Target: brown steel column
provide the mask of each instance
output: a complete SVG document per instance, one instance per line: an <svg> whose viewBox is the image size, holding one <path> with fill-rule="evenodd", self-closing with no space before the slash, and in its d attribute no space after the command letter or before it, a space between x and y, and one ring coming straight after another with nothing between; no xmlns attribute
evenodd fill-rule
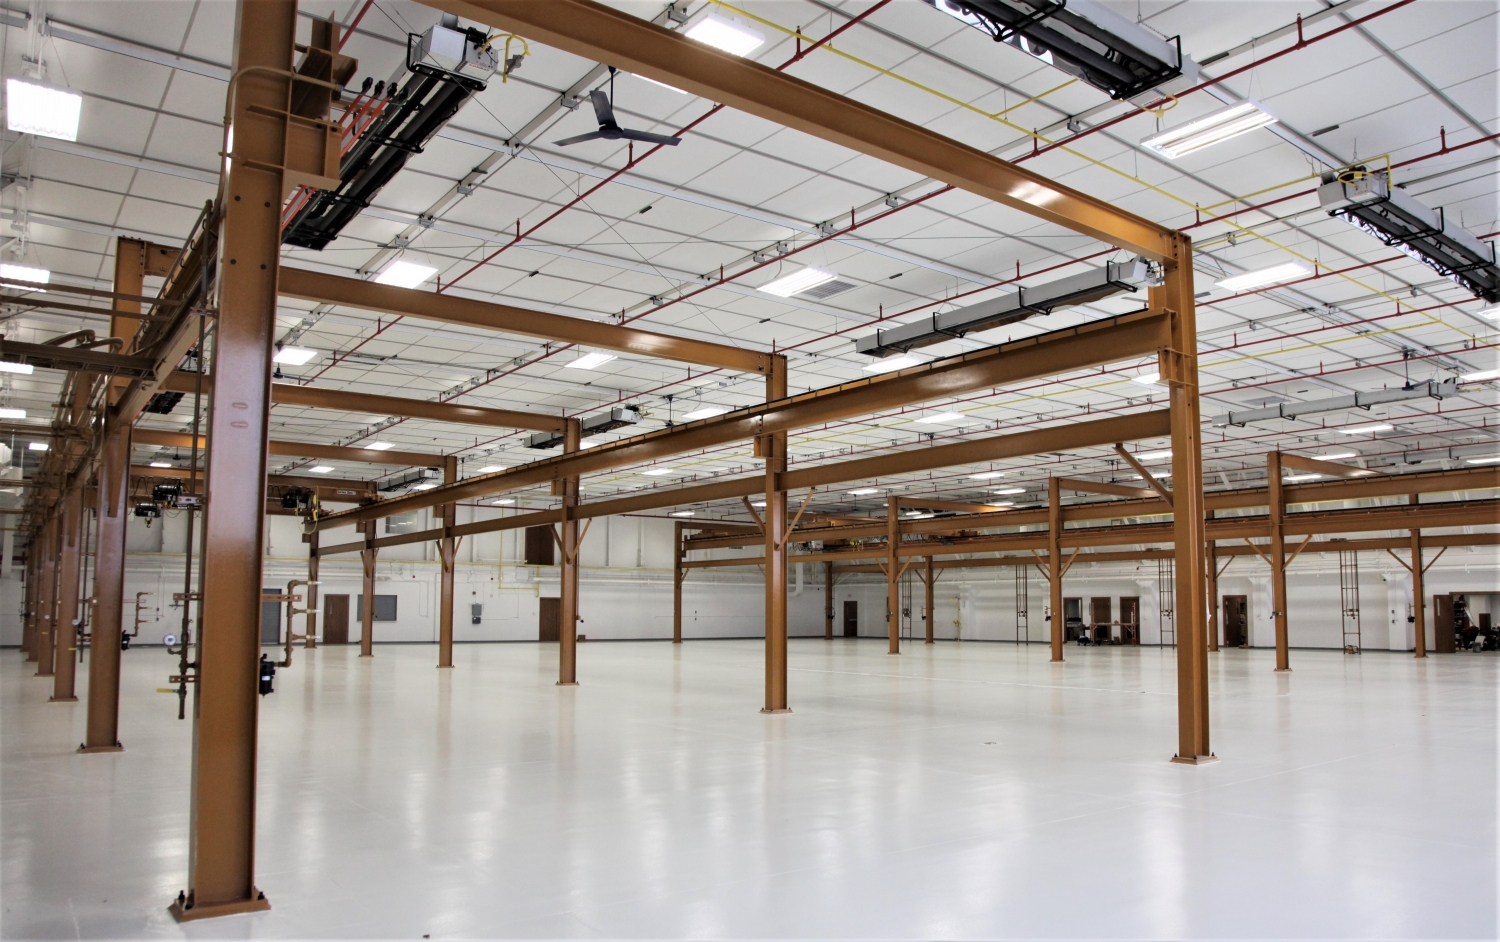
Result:
<svg viewBox="0 0 1500 942"><path fill-rule="evenodd" d="M560 546L562 553L560 580L560 609L561 623L559 639L559 685L577 685L577 642L579 613L578 524L571 511L578 503L580 484L579 476L569 476L558 482L562 504L560 512L562 516ZM569 419L564 436L564 453L572 453L580 450L581 432L581 419Z"/></svg>
<svg viewBox="0 0 1500 942"><path fill-rule="evenodd" d="M308 649L316 648L317 627L319 608L320 557L318 556L319 540L319 533L315 531L305 536L308 546L308 567L305 609L305 632L304 647Z"/></svg>
<svg viewBox="0 0 1500 942"><path fill-rule="evenodd" d="M1419 528L1410 530L1410 547L1413 601L1413 614L1415 658L1425 658L1425 605L1424 601L1425 585L1425 576L1422 556L1421 533ZM1418 494L1410 494L1408 503L1415 505L1420 502Z"/></svg>
<svg viewBox="0 0 1500 942"><path fill-rule="evenodd" d="M268 909L270 904L254 885L254 861L260 631L270 377L276 313L283 175L278 169L288 158L288 79L255 68L285 72L291 68L296 24L296 0L243 0L238 4L232 77L227 105L232 148L222 194L217 276L218 317L215 324L209 440L213 443L206 474L200 617L193 719L193 760L188 889L170 909L181 920Z"/></svg>
<svg viewBox="0 0 1500 942"><path fill-rule="evenodd" d="M1173 491L1172 496L1176 586L1175 613L1188 624L1178 623L1177 644L1179 743L1174 761L1196 763L1211 760L1205 603L1206 575L1205 560L1206 532L1202 469L1192 240L1179 232L1168 237L1172 248L1163 286L1149 290L1150 306L1174 312L1171 322L1172 348L1159 353L1160 372L1170 389L1173 466Z"/></svg>
<svg viewBox="0 0 1500 942"><path fill-rule="evenodd" d="M1284 502L1280 452L1273 451L1267 454L1269 521L1269 540L1268 554L1272 578L1274 627L1275 631L1276 672L1290 672L1285 551L1284 538Z"/></svg>
<svg viewBox="0 0 1500 942"><path fill-rule="evenodd" d="M366 547L361 550L363 577L361 603L361 650L360 657L373 657L373 616L378 552L378 548L373 545L378 521L367 521L365 528Z"/></svg>
<svg viewBox="0 0 1500 942"><path fill-rule="evenodd" d="M28 543L27 561L23 573L24 618L23 623L22 652L26 655L25 662L35 662L37 658L37 598L36 594L38 563L37 555L40 543L38 531L30 531Z"/></svg>
<svg viewBox="0 0 1500 942"><path fill-rule="evenodd" d="M834 567L830 560L825 563L825 640L833 640L835 602L834 597L835 582Z"/></svg>
<svg viewBox="0 0 1500 942"><path fill-rule="evenodd" d="M927 556L925 562L925 643L930 644L935 643L934 634L934 562L932 556Z"/></svg>
<svg viewBox="0 0 1500 942"><path fill-rule="evenodd" d="M888 653L894 655L900 653L900 636L899 555L901 538L899 526L899 511L898 498L889 495L887 503L887 557L886 564L887 586L887 613L889 648Z"/></svg>
<svg viewBox="0 0 1500 942"><path fill-rule="evenodd" d="M759 451L765 462L765 491L766 505L763 519L765 546L765 701L762 713L789 713L787 682L787 558L786 554L787 502L782 482L787 466L788 435L785 431L758 438ZM766 401L775 401L787 397L786 357L776 356L766 380Z"/></svg>
<svg viewBox="0 0 1500 942"><path fill-rule="evenodd" d="M1061 543L1063 528L1060 503L1060 484L1054 476L1048 483L1048 571L1051 612L1049 626L1051 645L1051 662L1064 662L1065 622L1063 610L1062 577L1063 565Z"/></svg>
<svg viewBox="0 0 1500 942"><path fill-rule="evenodd" d="M123 589L126 529L128 518L129 461L131 452L130 425L112 414L107 416L98 474L97 531L94 591L95 603L89 669L86 739L78 751L86 753L119 751L118 732L119 696L123 623Z"/></svg>
<svg viewBox="0 0 1500 942"><path fill-rule="evenodd" d="M454 597L454 569L457 545L455 538L450 535L451 529L456 523L456 505L451 503L439 506L439 514L446 534L437 541L441 564L439 655L437 667L442 668L452 668ZM449 455L444 458L444 484L451 484L457 481L457 457Z"/></svg>
<svg viewBox="0 0 1500 942"><path fill-rule="evenodd" d="M55 623L56 605L57 558L58 549L57 536L59 529L58 520L55 515L44 524L40 534L39 544L34 550L39 558L38 574L36 627L37 653L37 676L52 677L54 670L54 653L57 635Z"/></svg>
<svg viewBox="0 0 1500 942"><path fill-rule="evenodd" d="M1207 603L1208 651L1213 652L1219 651L1219 625L1218 610L1219 604L1217 550L1215 541L1209 540L1206 547L1207 555L1206 577L1207 581ZM1209 511L1209 518L1212 518L1213 511Z"/></svg>
<svg viewBox="0 0 1500 942"><path fill-rule="evenodd" d="M682 594L683 580L685 572L682 565L683 561L683 540L682 525L679 521L674 524L674 565L673 620L673 644L680 644L682 640Z"/></svg>
<svg viewBox="0 0 1500 942"><path fill-rule="evenodd" d="M75 686L79 638L80 582L84 539L82 487L78 485L63 498L59 546L60 553L54 643L55 647L54 688L50 700L56 702L73 702L77 700Z"/></svg>

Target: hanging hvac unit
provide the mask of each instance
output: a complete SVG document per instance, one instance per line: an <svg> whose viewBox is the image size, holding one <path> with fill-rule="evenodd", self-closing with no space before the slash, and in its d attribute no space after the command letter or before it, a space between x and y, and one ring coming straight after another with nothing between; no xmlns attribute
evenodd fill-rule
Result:
<svg viewBox="0 0 1500 942"><path fill-rule="evenodd" d="M925 0L935 8L991 36L996 42L1005 42L1077 78L1117 99L1147 101L1170 96L1197 83L1198 65L1182 53L1180 36L1168 40L1091 0Z"/></svg>
<svg viewBox="0 0 1500 942"><path fill-rule="evenodd" d="M640 409L631 405L613 408L583 421L581 427L581 437L586 438L629 425L639 424L642 417ZM563 444L564 437L561 433L549 432L540 432L530 435L525 446L534 449L549 449Z"/></svg>
<svg viewBox="0 0 1500 942"><path fill-rule="evenodd" d="M1500 302L1500 271L1493 242L1485 243L1447 218L1441 207L1433 211L1401 190L1390 187L1388 172L1357 167L1325 174L1318 192L1320 204L1330 215L1343 220L1436 271L1487 302Z"/></svg>
<svg viewBox="0 0 1500 942"><path fill-rule="evenodd" d="M377 484L377 491L385 493L414 488L420 485L429 484L438 480L441 476L437 468L419 468L380 480Z"/></svg>

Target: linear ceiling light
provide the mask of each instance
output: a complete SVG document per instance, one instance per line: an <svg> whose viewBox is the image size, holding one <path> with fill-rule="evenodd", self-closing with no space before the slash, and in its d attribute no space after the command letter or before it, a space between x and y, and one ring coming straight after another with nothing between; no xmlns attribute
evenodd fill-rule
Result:
<svg viewBox="0 0 1500 942"><path fill-rule="evenodd" d="M293 366L300 366L306 364L319 356L320 352L314 349L297 347L281 347L273 357L273 362Z"/></svg>
<svg viewBox="0 0 1500 942"><path fill-rule="evenodd" d="M366 450L381 451L389 450L395 446L392 443L384 441L377 441L365 446Z"/></svg>
<svg viewBox="0 0 1500 942"><path fill-rule="evenodd" d="M49 445L45 442L28 442L28 450L42 452L49 451Z"/></svg>
<svg viewBox="0 0 1500 942"><path fill-rule="evenodd" d="M174 466L170 462L162 461L154 461L149 463L149 466L153 468L170 468Z"/></svg>
<svg viewBox="0 0 1500 942"><path fill-rule="evenodd" d="M1013 487L994 489L992 493L1000 495L1006 495L1008 496L1024 494L1025 488Z"/></svg>
<svg viewBox="0 0 1500 942"><path fill-rule="evenodd" d="M6 109L8 130L69 141L76 141L80 121L82 97L80 93L10 77L7 81Z"/></svg>
<svg viewBox="0 0 1500 942"><path fill-rule="evenodd" d="M745 56L767 42L765 35L734 18L726 17L710 12L688 27L684 34L690 38L737 56Z"/></svg>
<svg viewBox="0 0 1500 942"><path fill-rule="evenodd" d="M309 473L324 474L330 473L336 469L332 466L321 465L308 468Z"/></svg>
<svg viewBox="0 0 1500 942"><path fill-rule="evenodd" d="M674 517L690 517L694 516L695 512L691 510L687 510L685 511L681 511L670 513L669 516Z"/></svg>
<svg viewBox="0 0 1500 942"><path fill-rule="evenodd" d="M507 506L512 505L515 503L514 499L508 498L501 498L491 502L492 505L501 506Z"/></svg>
<svg viewBox="0 0 1500 942"><path fill-rule="evenodd" d="M13 408L0 408L0 418L11 419L25 419L27 416L26 410Z"/></svg>
<svg viewBox="0 0 1500 942"><path fill-rule="evenodd" d="M1496 305L1476 312L1480 316L1495 321L1500 322L1500 305Z"/></svg>
<svg viewBox="0 0 1500 942"><path fill-rule="evenodd" d="M1335 454L1314 456L1317 460L1334 461L1358 458L1359 454L1355 452L1341 452Z"/></svg>
<svg viewBox="0 0 1500 942"><path fill-rule="evenodd" d="M677 469L670 467L656 467L644 470L640 473L647 476L663 476L676 473Z"/></svg>
<svg viewBox="0 0 1500 942"><path fill-rule="evenodd" d="M873 362L862 367L862 371L874 373L884 373L897 371L911 367L919 366L927 362L924 358L909 354L891 357Z"/></svg>
<svg viewBox="0 0 1500 942"><path fill-rule="evenodd" d="M1133 456L1138 460L1145 461L1152 461L1166 459L1171 457L1173 453L1171 450L1161 450L1141 453L1137 453Z"/></svg>
<svg viewBox="0 0 1500 942"><path fill-rule="evenodd" d="M949 424L964 421L965 417L963 414L955 412L944 412L942 413L931 414L914 419L912 424Z"/></svg>
<svg viewBox="0 0 1500 942"><path fill-rule="evenodd" d="M1310 481L1318 479L1325 476L1319 473L1304 473L1300 474L1287 475L1282 478L1283 482L1296 483Z"/></svg>
<svg viewBox="0 0 1500 942"><path fill-rule="evenodd" d="M686 91L677 87L636 73L632 73L638 78L649 83L669 90L679 94L687 94Z"/></svg>
<svg viewBox="0 0 1500 942"><path fill-rule="evenodd" d="M1500 378L1500 368L1461 375L1461 379L1468 382L1479 382L1488 381Z"/></svg>
<svg viewBox="0 0 1500 942"><path fill-rule="evenodd" d="M595 351L580 356L565 364L564 368L591 370L615 359L617 355Z"/></svg>
<svg viewBox="0 0 1500 942"><path fill-rule="evenodd" d="M1375 423L1353 427L1334 429L1339 433L1348 435L1367 434L1393 430L1394 426L1387 423Z"/></svg>
<svg viewBox="0 0 1500 942"><path fill-rule="evenodd" d="M1215 283L1218 287L1234 292L1253 289L1294 280L1309 276L1312 272L1305 266L1294 261L1229 277Z"/></svg>
<svg viewBox="0 0 1500 942"><path fill-rule="evenodd" d="M1144 139L1141 144L1172 160L1276 122L1276 118L1252 101L1247 100L1218 110L1182 125Z"/></svg>
<svg viewBox="0 0 1500 942"><path fill-rule="evenodd" d="M879 493L878 488L858 488L847 492L848 495L855 496L867 496Z"/></svg>
<svg viewBox="0 0 1500 942"><path fill-rule="evenodd" d="M0 279L31 282L45 284L50 282L50 270L8 263L0 263ZM42 293L41 289L35 289Z"/></svg>
<svg viewBox="0 0 1500 942"><path fill-rule="evenodd" d="M1500 463L1500 455L1495 456L1490 456L1466 459L1466 464L1477 465L1482 465Z"/></svg>
<svg viewBox="0 0 1500 942"><path fill-rule="evenodd" d="M479 468L475 473L478 474L485 474L494 473L505 469L503 466L494 466L492 465Z"/></svg>
<svg viewBox="0 0 1500 942"><path fill-rule="evenodd" d="M704 419L727 413L729 409L723 407L711 406L707 406L695 410L684 415L684 420L695 420Z"/></svg>
<svg viewBox="0 0 1500 942"><path fill-rule="evenodd" d="M410 289L416 288L437 273L436 268L401 259L397 259L384 268L375 279L376 283Z"/></svg>
<svg viewBox="0 0 1500 942"><path fill-rule="evenodd" d="M34 366L30 364L0 361L0 372L30 375L34 374Z"/></svg>
<svg viewBox="0 0 1500 942"><path fill-rule="evenodd" d="M760 286L757 290L780 297L788 297L803 292L834 279L836 275L830 272L810 267L805 267Z"/></svg>
<svg viewBox="0 0 1500 942"><path fill-rule="evenodd" d="M987 471L968 475L969 479L974 480L989 480L1005 476L1006 472L994 471Z"/></svg>
<svg viewBox="0 0 1500 942"><path fill-rule="evenodd" d="M1160 382L1160 374L1158 370L1148 370L1131 377L1131 381L1139 384L1146 385L1157 386L1162 385Z"/></svg>

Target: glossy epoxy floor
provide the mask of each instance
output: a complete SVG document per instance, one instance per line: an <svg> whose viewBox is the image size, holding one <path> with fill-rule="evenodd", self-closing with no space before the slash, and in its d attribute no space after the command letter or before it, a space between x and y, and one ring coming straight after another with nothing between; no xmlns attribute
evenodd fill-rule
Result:
<svg viewBox="0 0 1500 942"><path fill-rule="evenodd" d="M762 716L760 642L596 643L580 646L580 687L554 687L555 649L525 644L459 646L456 671L436 671L434 647L383 645L369 661L350 647L301 652L262 706L258 882L275 907L269 912L176 926L164 910L186 876L189 728L175 719L175 698L154 692L175 664L160 648L126 652L121 754L77 757L84 706L55 704L15 650L0 654L0 934L5 938L881 937L1496 938L1497 658L1294 651L1294 674L1274 676L1269 652L1227 651L1212 655L1216 765L1194 768L1167 763L1175 743L1174 659L1170 649L1069 650L1066 667L1050 665L1045 645L940 644L889 657L882 640L792 642L792 716Z"/></svg>

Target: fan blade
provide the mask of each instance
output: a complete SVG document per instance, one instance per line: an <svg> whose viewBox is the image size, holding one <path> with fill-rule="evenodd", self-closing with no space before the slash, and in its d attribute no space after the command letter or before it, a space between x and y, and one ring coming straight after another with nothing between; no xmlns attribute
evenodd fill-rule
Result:
<svg viewBox="0 0 1500 942"><path fill-rule="evenodd" d="M621 129L621 136L626 139L669 146L675 146L681 143L681 138L630 129Z"/></svg>
<svg viewBox="0 0 1500 942"><path fill-rule="evenodd" d="M556 141L554 141L554 146L568 146L574 144L592 140L601 139L604 135L599 131L588 133Z"/></svg>
<svg viewBox="0 0 1500 942"><path fill-rule="evenodd" d="M590 96L597 120L601 126L616 124L610 100L604 91L596 89L590 92Z"/></svg>

